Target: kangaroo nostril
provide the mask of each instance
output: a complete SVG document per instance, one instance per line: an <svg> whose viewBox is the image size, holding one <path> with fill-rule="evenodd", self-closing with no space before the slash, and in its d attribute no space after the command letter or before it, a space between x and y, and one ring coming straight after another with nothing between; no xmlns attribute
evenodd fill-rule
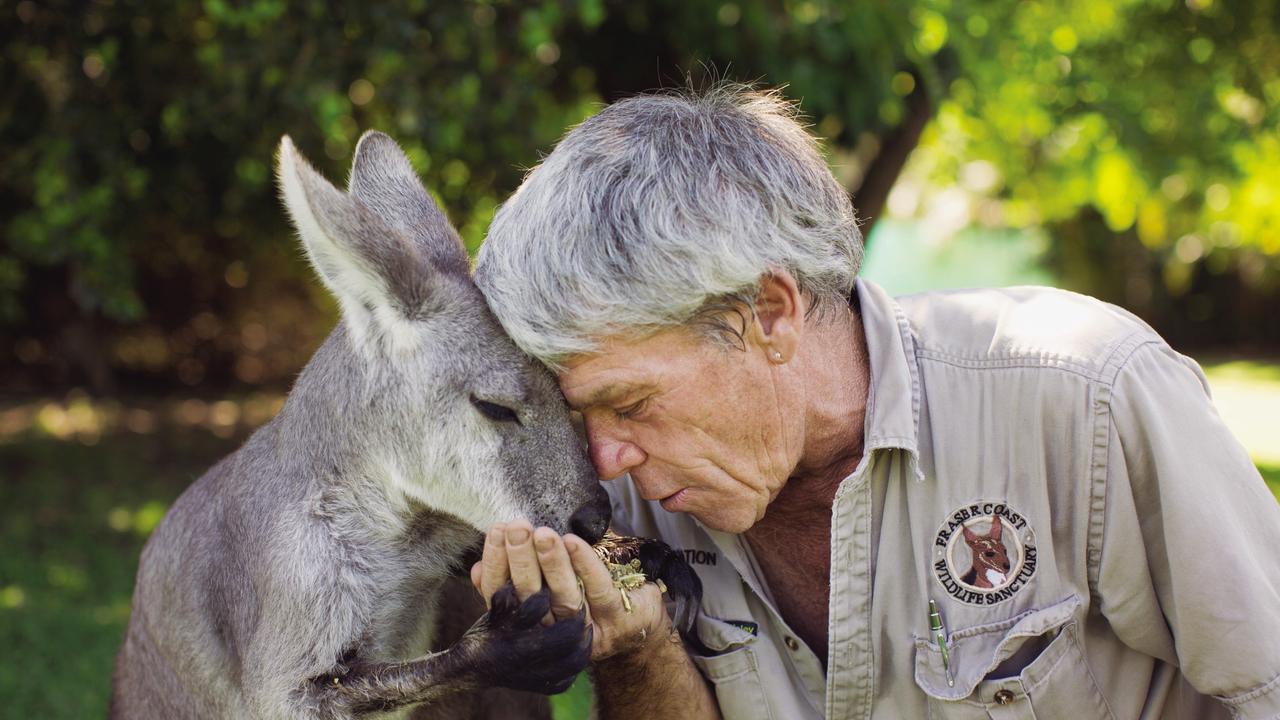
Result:
<svg viewBox="0 0 1280 720"><path fill-rule="evenodd" d="M603 536L609 525L611 518L611 506L605 493L601 490L599 496L578 508L569 519L570 531L592 544L597 543Z"/></svg>

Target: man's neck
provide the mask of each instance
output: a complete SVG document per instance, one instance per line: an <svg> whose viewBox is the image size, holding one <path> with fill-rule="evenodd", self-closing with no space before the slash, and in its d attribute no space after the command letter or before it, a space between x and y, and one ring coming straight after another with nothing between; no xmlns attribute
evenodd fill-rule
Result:
<svg viewBox="0 0 1280 720"><path fill-rule="evenodd" d="M798 358L804 378L804 443L800 459L787 481L767 507L764 517L746 533L757 541L780 530L793 544L806 528L812 529L828 523L835 494L841 482L855 470L863 455L866 409L870 376L867 345L860 315L850 311L847 316L820 326L822 331L812 336L802 356Z"/></svg>
<svg viewBox="0 0 1280 720"><path fill-rule="evenodd" d="M779 510L789 512L788 505L808 506L807 493L786 492L787 486L797 485L814 489L819 496L826 495L820 489L830 486L833 498L835 487L857 467L863 453L867 399L870 382L870 370L866 340L860 315L850 312L847 316L824 327L825 332L814 338L816 346L805 356L806 400L804 444L801 457L787 483L774 501L783 500L784 504ZM775 512L772 502L768 512ZM829 501L825 509L830 510Z"/></svg>
<svg viewBox="0 0 1280 720"><path fill-rule="evenodd" d="M790 628L817 656L826 669L828 637L827 633L830 584L830 548L832 503L839 483L792 478L769 506L764 517L743 534L750 547L779 612Z"/></svg>
<svg viewBox="0 0 1280 720"><path fill-rule="evenodd" d="M826 655L827 599L829 592L831 517L834 498L842 481L855 470L863 454L867 394L870 380L867 350L860 317L851 312L847 322L833 323L804 360L806 382L805 446L798 466L766 509L765 516L744 533L773 593L783 617L823 661Z"/></svg>

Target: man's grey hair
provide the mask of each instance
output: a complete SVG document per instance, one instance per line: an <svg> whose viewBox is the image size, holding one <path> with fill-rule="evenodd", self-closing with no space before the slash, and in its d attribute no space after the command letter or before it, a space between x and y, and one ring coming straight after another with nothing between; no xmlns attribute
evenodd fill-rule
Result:
<svg viewBox="0 0 1280 720"><path fill-rule="evenodd" d="M478 258L475 278L506 331L522 350L554 368L567 358L595 351L604 337L640 337L665 328L691 324L713 337L740 344L762 278L779 269L790 272L819 318L846 304L862 259L862 239L849 195L830 172L815 141L797 121L795 107L776 93L724 82L705 92L673 91L638 96L614 103L571 130L498 211ZM725 320L736 309L741 328Z"/></svg>

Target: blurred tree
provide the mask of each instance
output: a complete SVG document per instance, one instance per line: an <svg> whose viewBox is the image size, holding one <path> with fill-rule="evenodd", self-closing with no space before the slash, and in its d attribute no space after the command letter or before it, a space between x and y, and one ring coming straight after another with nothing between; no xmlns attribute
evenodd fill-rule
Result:
<svg viewBox="0 0 1280 720"><path fill-rule="evenodd" d="M341 177L361 130L378 127L398 136L472 248L478 244L497 204L560 133L603 101L683 79L705 59L716 75L791 81L791 92L834 142L850 189L866 186L864 214L875 215L931 111L920 86L945 86L914 42L912 24L886 2L841 11L811 3L607 3L600 0L552 0L531 4L468 2L352 3L208 0L200 3L36 3L25 0L0 11L4 41L0 79L0 146L6 149L0 172L0 214L6 242L0 261L0 327L10 338L12 377L48 382L86 381L104 391L120 371L195 384L234 377L247 383L289 378L331 320L307 318L319 296L305 277L273 194L270 159L280 136L289 132L331 177Z"/></svg>
<svg viewBox="0 0 1280 720"><path fill-rule="evenodd" d="M974 219L997 227L1047 225L1053 239L1049 256L1063 283L1127 305L1183 341L1218 344L1280 339L1280 321L1273 309L1280 295L1280 13L1276 0L1076 0L1069 2L990 0L974 3L938 3L963 72L951 85L907 175L948 189L958 185L971 194ZM905 202L922 210L928 202Z"/></svg>
<svg viewBox="0 0 1280 720"><path fill-rule="evenodd" d="M960 187L1000 210L983 218L1011 225L1050 224L1060 266L1090 268L1102 262L1094 249L1161 264L1165 288L1198 287L1201 266L1264 283L1274 275L1277 241L1277 0L1226 5L1224 0L1078 0L946 0L839 2L832 0L576 0L366 3L268 0L204 0L198 3L32 2L0 3L0 223L5 241L0 257L0 364L11 383L87 383L106 390L117 377L187 383L286 381L331 324L333 310L304 270L271 187L271 156L286 132L335 179L341 178L361 130L380 128L398 137L473 249L499 203L558 136L604 101L705 74L783 84L830 146L832 165L866 220L875 221L910 155L917 180Z"/></svg>
<svg viewBox="0 0 1280 720"><path fill-rule="evenodd" d="M566 58L573 64L593 66L601 96L610 99L657 86L683 85L707 75L785 84L785 93L798 101L814 132L828 141L834 170L851 193L860 216L870 223L879 217L888 193L933 111L932 97L943 95L956 70L953 57L936 38L922 38L921 17L896 2L859 2L743 0L732 2L690 2L686 0L658 0L647 3L609 3L603 23L587 32L570 28L564 42Z"/></svg>
<svg viewBox="0 0 1280 720"><path fill-rule="evenodd" d="M342 178L361 130L380 127L398 137L471 246L477 245L498 201L518 183L521 165L536 161L536 152L586 114L595 98L590 71L558 67L553 36L569 25L595 23L589 4L359 3L206 0L201 3L8 3L0 6L0 148L0 214L6 243L0 259L0 322L22 367L43 368L44 379L88 381L99 389L109 388L114 369L135 370L192 384L232 376L248 382L289 378L331 322L331 315L312 320L313 285L305 275L272 188L272 156L281 135L288 133L334 179Z"/></svg>

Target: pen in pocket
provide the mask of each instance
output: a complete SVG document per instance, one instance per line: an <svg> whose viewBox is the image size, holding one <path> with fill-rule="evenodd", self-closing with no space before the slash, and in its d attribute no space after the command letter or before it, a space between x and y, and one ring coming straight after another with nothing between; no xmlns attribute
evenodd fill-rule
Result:
<svg viewBox="0 0 1280 720"><path fill-rule="evenodd" d="M954 679L949 666L949 657L947 645L946 633L934 599L929 599L929 625L932 638L939 648L943 667L949 687L954 687Z"/></svg>

